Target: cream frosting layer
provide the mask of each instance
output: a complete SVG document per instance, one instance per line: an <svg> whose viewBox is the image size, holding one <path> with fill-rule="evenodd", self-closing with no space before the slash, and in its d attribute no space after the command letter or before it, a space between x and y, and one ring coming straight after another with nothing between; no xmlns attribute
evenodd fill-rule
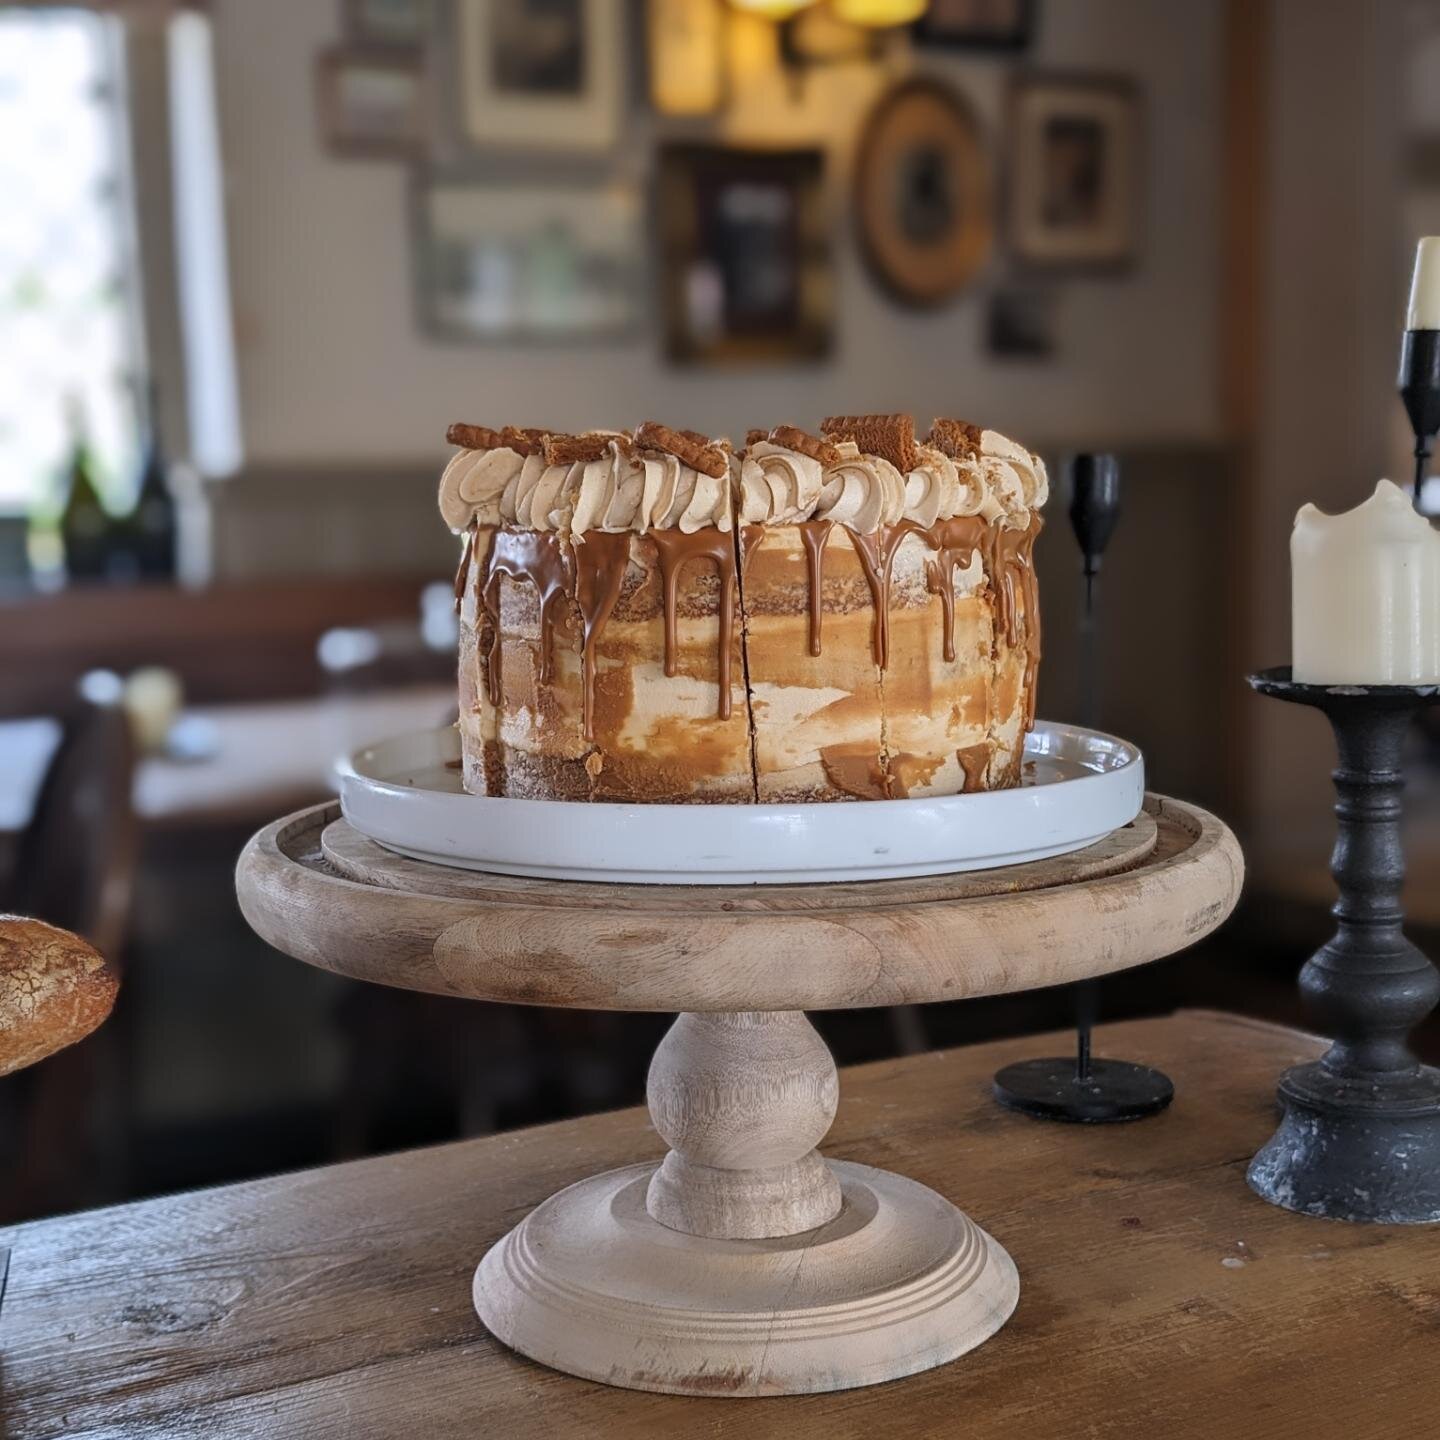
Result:
<svg viewBox="0 0 1440 1440"><path fill-rule="evenodd" d="M1022 528L1048 498L1048 475L1041 459L996 431L983 430L977 454L953 459L931 446L920 446L920 462L905 476L883 457L862 453L853 442L838 442L839 458L831 465L769 441L759 441L732 462L729 478L705 475L667 452L631 452L614 442L600 459L557 465L505 448L457 451L440 478L439 507L447 524L458 532L474 521L482 525L508 524L540 531L617 532L675 528L687 533L708 527L729 531L735 523L780 525L825 518L865 534L906 519L924 526L968 514Z"/></svg>

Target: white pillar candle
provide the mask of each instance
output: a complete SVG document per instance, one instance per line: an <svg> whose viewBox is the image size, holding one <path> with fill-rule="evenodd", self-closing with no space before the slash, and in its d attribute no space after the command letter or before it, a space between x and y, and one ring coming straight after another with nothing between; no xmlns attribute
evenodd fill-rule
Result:
<svg viewBox="0 0 1440 1440"><path fill-rule="evenodd" d="M1406 326L1407 330L1440 330L1440 236L1423 237L1418 242L1412 280Z"/></svg>
<svg viewBox="0 0 1440 1440"><path fill-rule="evenodd" d="M1420 684L1440 681L1440 535L1414 510L1409 497L1389 480L1380 480L1373 495L1353 510L1331 517L1309 503L1298 511L1291 536L1293 676L1297 681L1325 684Z"/></svg>

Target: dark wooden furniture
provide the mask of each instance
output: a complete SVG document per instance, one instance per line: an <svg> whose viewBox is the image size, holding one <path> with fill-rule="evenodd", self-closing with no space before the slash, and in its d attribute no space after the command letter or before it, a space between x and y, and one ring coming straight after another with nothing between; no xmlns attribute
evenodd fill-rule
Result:
<svg viewBox="0 0 1440 1440"><path fill-rule="evenodd" d="M0 601L0 714L14 716L52 713L65 703L79 674L102 666L124 674L143 665L163 665L180 675L188 701L202 704L314 695L329 684L316 655L316 641L328 629L396 620L418 622L421 589L435 574L397 578L328 578L220 583L194 590L161 583L129 587L79 586L57 593Z"/></svg>
<svg viewBox="0 0 1440 1440"><path fill-rule="evenodd" d="M548 1193L595 1170L661 1154L664 1147L639 1110L32 1224L0 1234L14 1252L0 1344L6 1434L31 1440L133 1440L184 1435L506 1437L826 1436L963 1434L970 1440L1079 1436L1250 1437L1419 1434L1436 1401L1435 1326L1440 1307L1440 1246L1430 1230L1341 1225L1302 1218L1263 1203L1245 1186L1244 1165L1273 1126L1273 1085L1283 1066L1320 1053L1319 1042L1279 1028L1202 1011L1101 1029L1096 1044L1161 1065L1177 1082L1176 1104L1161 1117L1126 1127L1044 1126L1000 1111L988 1097L988 1078L1002 1061L1055 1050L1054 1034L881 1063L848 1071L827 1153L893 1164L965 1204L1015 1255L1023 1287L1015 1318L991 1343L953 1364L875 1389L755 1401L658 1397L575 1380L514 1357L489 1339L470 1308L469 1281L475 1255Z"/></svg>

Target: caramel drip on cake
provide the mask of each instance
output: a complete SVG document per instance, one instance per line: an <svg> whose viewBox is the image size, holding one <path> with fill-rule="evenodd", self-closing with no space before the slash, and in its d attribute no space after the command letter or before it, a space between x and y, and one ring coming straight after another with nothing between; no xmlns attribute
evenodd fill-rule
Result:
<svg viewBox="0 0 1440 1440"><path fill-rule="evenodd" d="M988 576L996 567L996 535L981 516L966 516L940 521L928 528L908 519L878 529L873 536L847 528L870 585L875 614L872 645L877 667L888 668L890 577L896 550L906 534L917 533L938 556L931 566L930 588L941 600L944 619L943 652L946 662L955 662L954 625L954 575L978 550ZM822 655L823 557L834 523L823 520L797 523L806 552L810 594L809 623L809 653L816 657ZM1008 570L1020 575L1027 615L1034 613L1034 576L1028 553L1034 535L1027 531L1000 532L1027 540L1021 554L1012 542L1006 542ZM1012 579L1003 586L992 579L1010 644L1020 644ZM742 566L746 564L764 539L765 526L756 524L741 527Z"/></svg>
<svg viewBox="0 0 1440 1440"><path fill-rule="evenodd" d="M476 541L477 525L473 520L466 531L461 557L454 581L454 607L456 615L460 614L467 579Z"/></svg>
<svg viewBox="0 0 1440 1440"><path fill-rule="evenodd" d="M954 636L955 617L954 594L954 578L956 569L967 565L976 551L981 551L983 563L987 524L980 516L965 516L942 521L923 533L931 548L937 551L937 558L931 565L929 589L941 599L944 626L943 656L948 663L956 660Z"/></svg>
<svg viewBox="0 0 1440 1440"><path fill-rule="evenodd" d="M676 615L678 580L684 565L691 560L708 559L715 564L720 583L719 644L719 719L730 719L732 706L731 688L732 646L736 566L733 540L728 532L708 528L689 533L676 530L654 530L649 533L656 545L663 579L664 603L664 674L673 677L677 672L676 649Z"/></svg>
<svg viewBox="0 0 1440 1440"><path fill-rule="evenodd" d="M575 599L582 615L583 733L587 741L594 741L595 670L594 644L614 609L620 594L629 559L629 534L595 531L587 534L574 548L576 580Z"/></svg>
<svg viewBox="0 0 1440 1440"><path fill-rule="evenodd" d="M571 566L559 536L555 533L503 529L495 532L481 583L481 601L494 634L487 658L487 686L491 703L499 706L502 697L500 667L500 576L533 583L540 595L541 631L541 681L548 684L554 677L554 608L565 603L572 593Z"/></svg>
<svg viewBox="0 0 1440 1440"><path fill-rule="evenodd" d="M992 579L998 628L1003 629L1007 643L1014 649L1024 645L1026 657L1024 683L1026 698L1025 731L1033 729L1036 702L1035 687L1041 655L1041 632L1037 581L1033 561L1033 545L1044 522L1038 514L1033 514L1027 528L998 530L992 538Z"/></svg>
<svg viewBox="0 0 1440 1440"><path fill-rule="evenodd" d="M833 521L811 521L801 522L799 529L806 552L810 597L808 642L810 655L816 657L822 655L821 630L823 599L822 583L824 551L833 527Z"/></svg>
<svg viewBox="0 0 1440 1440"><path fill-rule="evenodd" d="M889 596L891 575L895 554L901 541L910 532L929 535L925 528L910 520L902 520L894 525L882 525L872 534L865 534L846 527L865 573L872 597L874 616L872 627L872 652L876 666L883 671L889 664Z"/></svg>
<svg viewBox="0 0 1440 1440"><path fill-rule="evenodd" d="M986 775L992 754L992 748L988 742L982 742L956 751L956 755L964 775L964 793L973 793L983 789Z"/></svg>

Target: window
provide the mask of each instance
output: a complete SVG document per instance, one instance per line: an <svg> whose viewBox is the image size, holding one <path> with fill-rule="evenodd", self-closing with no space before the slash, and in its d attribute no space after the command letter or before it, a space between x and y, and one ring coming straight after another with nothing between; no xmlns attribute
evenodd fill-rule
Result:
<svg viewBox="0 0 1440 1440"><path fill-rule="evenodd" d="M76 400L99 464L104 498L111 508L125 508L133 484L138 448L143 343L125 114L121 36L117 22L78 9L0 9L0 291L0 511L56 511L64 500L59 488L69 447L66 410Z"/></svg>

